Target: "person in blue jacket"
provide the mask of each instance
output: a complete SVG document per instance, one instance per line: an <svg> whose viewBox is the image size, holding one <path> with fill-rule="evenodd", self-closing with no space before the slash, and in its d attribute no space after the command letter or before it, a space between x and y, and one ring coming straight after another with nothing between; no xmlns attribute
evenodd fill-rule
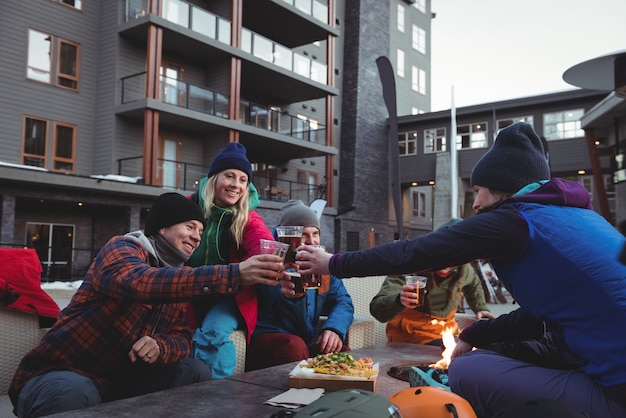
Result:
<svg viewBox="0 0 626 418"><path fill-rule="evenodd" d="M306 359L319 354L345 351L349 349L344 343L348 330L352 323L354 310L351 297L347 292L341 279L334 276L325 276L319 289L307 289L304 296L297 297L293 295L285 296L279 291L266 291L265 286L257 286L258 302L258 318L256 327L247 350L246 369L248 371ZM279 225L295 225L304 226L301 244L320 245L320 222L314 211L299 200L290 200L281 208ZM327 319L322 324L319 318L323 315L327 315Z"/></svg>
<svg viewBox="0 0 626 418"><path fill-rule="evenodd" d="M480 416L491 416L514 403L546 398L557 400L592 417L626 417L626 267L617 260L626 239L614 226L592 209L588 191L579 183L558 178L551 179L546 147L530 125L520 121L500 131L493 146L476 164L469 179L475 192L473 207L477 214L447 229L439 230L412 240L397 241L365 250L329 255L305 246L299 248L297 257L302 273L329 273L347 277L437 270L448 265L459 265L475 259L490 259L498 276L527 316L556 333L561 349L574 363L568 361L569 368L546 367L527 359L514 358L492 350L475 350L462 354L458 349L448 371L451 390L467 399ZM512 328L508 337L523 340L528 337Z"/></svg>

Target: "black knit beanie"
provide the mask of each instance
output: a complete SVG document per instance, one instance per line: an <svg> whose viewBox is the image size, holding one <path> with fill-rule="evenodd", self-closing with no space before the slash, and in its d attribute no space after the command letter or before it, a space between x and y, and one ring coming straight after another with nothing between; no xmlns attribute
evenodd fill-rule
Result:
<svg viewBox="0 0 626 418"><path fill-rule="evenodd" d="M281 209L279 223L284 226L292 226L315 227L320 231L320 223L318 218L314 211L300 200L289 200Z"/></svg>
<svg viewBox="0 0 626 418"><path fill-rule="evenodd" d="M242 144L235 142L231 142L215 157L209 169L207 177L210 177L215 174L227 169L237 169L245 172L248 176L249 182L251 182L252 176L252 168L246 154L246 148Z"/></svg>
<svg viewBox="0 0 626 418"><path fill-rule="evenodd" d="M506 192L516 192L528 184L543 180L550 180L550 170L546 152L540 138L529 124L522 122L518 122L503 129L498 135L491 149L477 162L472 171L469 184L486 187L492 190Z"/></svg>
<svg viewBox="0 0 626 418"><path fill-rule="evenodd" d="M151 208L145 223L145 235L150 236L154 235L161 229L175 224L192 220L196 220L206 226L204 216L199 206L191 200L175 192L169 192L161 195L156 198Z"/></svg>

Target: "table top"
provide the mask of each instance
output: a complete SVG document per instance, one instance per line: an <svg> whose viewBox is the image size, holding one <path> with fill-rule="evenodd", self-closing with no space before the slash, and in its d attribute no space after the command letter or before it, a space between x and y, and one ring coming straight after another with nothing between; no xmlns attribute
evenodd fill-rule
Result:
<svg viewBox="0 0 626 418"><path fill-rule="evenodd" d="M243 417L269 417L275 412L284 408L262 404L267 400L289 390L289 373L297 363L289 363L259 370L235 375L225 379L209 381L102 404L92 407L54 415L70 418L116 417L117 418L142 416L161 417L181 416L224 417L232 416ZM432 363L441 358L441 349L437 347L404 343L388 343L383 345L372 346L350 351L355 358L369 357L379 364L380 371L377 380L375 393L388 397L409 386L409 383L388 376L387 371L393 366L424 364Z"/></svg>

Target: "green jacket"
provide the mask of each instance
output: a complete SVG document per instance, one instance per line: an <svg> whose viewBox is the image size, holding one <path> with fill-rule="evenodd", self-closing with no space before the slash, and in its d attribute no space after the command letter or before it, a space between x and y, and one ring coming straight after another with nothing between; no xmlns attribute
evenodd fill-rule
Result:
<svg viewBox="0 0 626 418"><path fill-rule="evenodd" d="M459 304L460 297L464 295L473 312L489 311L480 279L471 264L466 264L455 273L451 272L445 279L434 273L419 273L428 277L427 290L424 305L415 309L440 318L446 317L451 313L456 310ZM387 322L406 309L399 301L399 295L405 282L404 276L388 276L383 283L378 293L372 300L370 304L370 313L381 322ZM459 273L462 277L457 280Z"/></svg>

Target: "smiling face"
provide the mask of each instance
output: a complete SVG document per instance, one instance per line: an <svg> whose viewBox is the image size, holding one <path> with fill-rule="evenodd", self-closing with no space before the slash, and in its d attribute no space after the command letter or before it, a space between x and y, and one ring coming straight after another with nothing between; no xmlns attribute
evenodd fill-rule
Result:
<svg viewBox="0 0 626 418"><path fill-rule="evenodd" d="M185 253L191 255L198 246L200 241L200 238L204 228L202 223L196 220L190 220L163 228L158 232L176 248Z"/></svg>
<svg viewBox="0 0 626 418"><path fill-rule="evenodd" d="M214 202L218 207L226 208L235 205L248 190L249 179L246 173L237 169L227 169L217 174L216 177Z"/></svg>

